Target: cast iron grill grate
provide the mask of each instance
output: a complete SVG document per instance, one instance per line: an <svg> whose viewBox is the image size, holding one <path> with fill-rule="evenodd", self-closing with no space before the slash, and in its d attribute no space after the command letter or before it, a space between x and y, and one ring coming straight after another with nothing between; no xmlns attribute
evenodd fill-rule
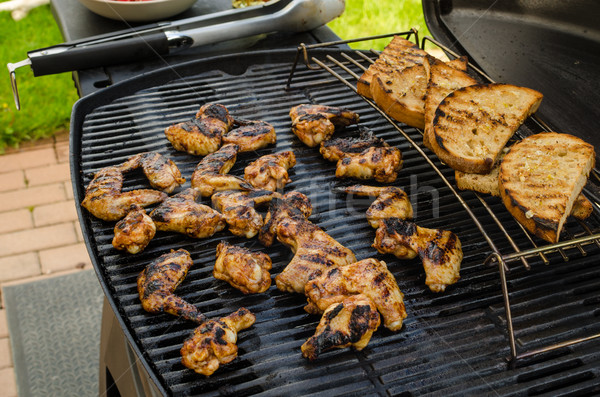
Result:
<svg viewBox="0 0 600 397"><path fill-rule="evenodd" d="M359 260L372 256L386 261L404 293L409 315L402 330L394 334L381 326L364 351L341 350L324 353L315 363L309 363L300 355L300 346L313 332L320 318L304 312L305 297L281 292L273 286L264 294L245 296L211 275L217 243L224 240L268 253L273 260L273 276L281 271L293 255L279 243L266 249L254 240L239 239L224 231L209 239L197 240L169 233L159 233L143 253L131 257L113 250L111 243L114 223L99 221L80 208L80 224L98 277L131 345L161 391L168 395L355 395L490 394L510 395L559 391L565 388L586 392L600 386L597 369L600 365L600 341L591 340L526 360L513 371L507 371L506 323L496 269L484 263L491 252L487 241L448 186L419 153L383 116L327 71L297 68L290 89L285 89L295 51L255 53L197 61L172 69L166 69L117 85L80 101L75 107L72 128L72 168L75 199L81 202L85 187L100 168L122 162L133 154L153 149L174 160L188 181L199 158L174 151L163 135L165 126L191 118L202 103L221 102L237 117L272 122L278 134L278 145L239 157L231 173L242 176L244 167L257 156L282 150L294 150L298 163L290 172L292 180L285 191L298 190L310 196L315 210L311 220L355 252ZM442 294L432 294L424 284L423 269L418 261L400 261L371 249L374 233L363 216L369 201L348 198L335 192L335 188L349 182L334 179L335 164L324 161L316 150L303 146L290 131L289 108L307 102L349 107L361 115L361 124L402 150L406 163L394 185L404 188L414 205L419 225L451 229L461 237L465 254L460 281ZM600 331L595 319L599 308L593 285L600 284L598 251L593 245L585 258L579 254L560 266L532 266L531 272L517 267L510 273L509 283L518 307L514 318L518 323L517 343L529 349L545 343ZM140 271L157 256L179 247L190 251L195 264L176 293L199 307L208 317L223 316L244 305L258 316L255 326L238 334L239 357L207 379L185 368L180 364L179 349L195 325L166 315L151 315L140 308L135 281ZM492 225L488 234L502 253L511 246L475 195L464 194L463 199L483 223ZM142 173L133 172L126 177L125 190L148 187ZM556 296L551 303L562 302L561 316L549 313L542 295L547 288ZM504 225L511 220L492 199L488 202ZM345 60L338 49L323 49L315 54ZM227 73L228 62L247 67L243 73ZM418 141L421 133L413 128L402 128L411 140ZM452 182L453 174L432 157L443 176ZM358 127L349 127L341 135L358 135ZM574 320L582 326L578 331L564 327Z"/></svg>

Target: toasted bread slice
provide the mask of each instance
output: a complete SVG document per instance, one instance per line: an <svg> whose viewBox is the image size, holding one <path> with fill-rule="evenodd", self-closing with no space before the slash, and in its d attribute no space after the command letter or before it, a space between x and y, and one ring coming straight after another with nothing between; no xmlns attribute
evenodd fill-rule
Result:
<svg viewBox="0 0 600 397"><path fill-rule="evenodd" d="M455 179L457 187L462 190L470 190L498 197L500 196L499 183L499 174L500 164L497 164L489 174L482 174L466 173L459 171L455 171ZM581 193L576 199L570 215L578 219L583 220L589 217L593 211L593 204ZM502 153L500 157L504 157Z"/></svg>
<svg viewBox="0 0 600 397"><path fill-rule="evenodd" d="M471 173L489 173L502 149L527 116L536 111L542 99L542 94L532 89L506 84L478 84L462 88L451 93L440 103L435 113L432 132L429 138L431 148L443 162L456 170Z"/></svg>
<svg viewBox="0 0 600 397"><path fill-rule="evenodd" d="M359 94L371 99L373 98L371 91L371 86L372 80L375 74L388 74L395 70L399 71L410 66L423 63L423 59L428 55L425 51L419 48L418 45L400 36L395 36L384 49L376 61L362 74L357 83L357 90Z"/></svg>
<svg viewBox="0 0 600 397"><path fill-rule="evenodd" d="M595 154L593 146L572 135L550 132L529 136L513 146L500 165L499 178L500 197L508 210L528 231L545 240L552 243L558 242L563 225L583 187L591 170L595 164Z"/></svg>
<svg viewBox="0 0 600 397"><path fill-rule="evenodd" d="M466 73L466 57L454 59L456 65L452 66L447 63L440 62L433 58L427 58L423 65L427 76L427 87L425 96L424 115L424 127L423 144L431 150L430 138L432 133L434 115L438 106L443 99L452 92L461 88L477 84L477 81ZM461 64L459 60L464 61L464 69L460 68Z"/></svg>

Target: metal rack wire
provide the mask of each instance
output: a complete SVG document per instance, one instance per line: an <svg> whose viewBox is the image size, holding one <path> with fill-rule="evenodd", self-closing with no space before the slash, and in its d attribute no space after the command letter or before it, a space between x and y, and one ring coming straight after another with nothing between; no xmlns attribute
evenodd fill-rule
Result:
<svg viewBox="0 0 600 397"><path fill-rule="evenodd" d="M559 243L539 245L523 226L518 223L521 240L527 241L531 248L519 249L517 236L513 236L481 194L474 193L481 205L512 248L512 252L504 252L499 249L474 210L461 196L442 171L427 154L422 147L405 132L402 125L392 119L370 99L361 97L376 110L402 135L433 169L459 202L475 224L488 244L491 251L483 263L498 266L505 310L507 334L510 347L510 355L507 359L511 367L515 367L519 360L529 358L547 352L590 340L600 338L600 333L580 338L572 339L524 352L518 352L516 342L507 276L511 269L509 265L518 261L527 270L531 269L530 261L535 258L546 265L550 264L549 255L557 253L564 262L569 261L571 257L569 252L575 250L580 256L586 256L588 252L585 247L593 245L600 249L600 230L595 230L583 221L578 221L579 230L575 232L567 232L568 239ZM363 51L349 49L348 44L364 41L402 36L410 40L411 38L424 49L427 43L433 44L451 58L457 58L459 55L430 37L425 37L420 40L416 28L408 31L333 42L299 46L287 83L289 89L298 65L302 61L309 70L325 70L357 94L356 82L360 77L353 69L365 72L369 64L373 64L380 53L376 51ZM342 61L330 55L326 55L324 60L311 56L311 49L345 46L349 50L341 53ZM483 82L494 83L492 79L476 66L469 62L470 69L474 71ZM593 199L594 217L600 210L599 204L600 200L590 189L584 189L584 193ZM530 119L543 131L551 131L550 127L535 115ZM590 179L600 182L599 172L594 169ZM517 132L517 140L525 137ZM341 75L344 73L349 76L352 80ZM422 135L423 131L418 130Z"/></svg>

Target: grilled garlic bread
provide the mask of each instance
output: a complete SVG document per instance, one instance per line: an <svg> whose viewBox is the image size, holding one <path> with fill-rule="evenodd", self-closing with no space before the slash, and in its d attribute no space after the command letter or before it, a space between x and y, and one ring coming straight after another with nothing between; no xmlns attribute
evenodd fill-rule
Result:
<svg viewBox="0 0 600 397"><path fill-rule="evenodd" d="M462 88L451 93L440 103L435 113L433 124L433 131L430 137L431 148L441 160L454 169L465 172L486 174L490 172L500 153L510 138L527 117L536 111L544 95L532 89L506 84L494 84L478 84Z"/></svg>
<svg viewBox="0 0 600 397"><path fill-rule="evenodd" d="M427 148L431 149L431 145L429 142L432 132L434 116L439 104L449 94L458 89L468 86L477 84L477 81L470 76L465 72L466 68L462 69L449 63L441 62L434 58L428 56L423 65L427 78L427 86L425 95L424 114L424 128L423 143ZM466 64L466 58L464 60Z"/></svg>
<svg viewBox="0 0 600 397"><path fill-rule="evenodd" d="M500 165L499 176L499 189L502 200L509 212L531 233L551 243L558 242L563 225L584 185L591 170L595 164L595 154L593 146L572 135L550 132L529 136L513 146Z"/></svg>
<svg viewBox="0 0 600 397"><path fill-rule="evenodd" d="M357 90L359 94L371 99L373 98L371 91L372 80L375 74L388 74L395 70L401 70L407 67L414 65L422 64L424 59L428 54L414 43L400 36L394 36L393 38L384 49L376 61L362 74L357 83Z"/></svg>

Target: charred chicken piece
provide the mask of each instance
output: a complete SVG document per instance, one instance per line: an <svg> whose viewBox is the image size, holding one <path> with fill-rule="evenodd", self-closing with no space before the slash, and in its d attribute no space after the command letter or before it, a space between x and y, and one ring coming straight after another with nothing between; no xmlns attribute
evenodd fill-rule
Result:
<svg viewBox="0 0 600 397"><path fill-rule="evenodd" d="M331 237L320 228L301 216L294 217L285 217L279 221L275 230L278 241L290 248L295 255L285 268L275 279L277 287L283 291L301 293L305 293L305 287L310 275L317 271L324 272L331 268L346 265L356 261L354 253Z"/></svg>
<svg viewBox="0 0 600 397"><path fill-rule="evenodd" d="M204 238L212 236L216 232L223 230L226 224L225 219L221 214L208 206L195 202L199 195L197 190L191 188L183 191L169 198L151 212L150 216L156 225L158 231L171 231L184 234L193 238Z"/></svg>
<svg viewBox="0 0 600 397"><path fill-rule="evenodd" d="M339 303L349 296L360 294L364 295L372 301L383 317L385 327L393 331L401 329L403 321L407 316L402 294L393 275L388 269L385 262L369 258L361 261L330 269L320 273L313 274L305 287L308 304L305 308L307 312L315 314L320 313L335 303Z"/></svg>
<svg viewBox="0 0 600 397"><path fill-rule="evenodd" d="M337 162L336 177L341 178L373 179L378 182L385 183L391 183L396 180L398 172L402 166L402 156L400 150L394 147L372 147L357 155L345 156Z"/></svg>
<svg viewBox="0 0 600 397"><path fill-rule="evenodd" d="M245 168L245 174L244 178L255 188L260 189L265 189L273 191L282 191L287 183L291 182L287 171L296 164L296 159L293 151L284 151L278 153L265 155L251 163Z"/></svg>
<svg viewBox="0 0 600 397"><path fill-rule="evenodd" d="M139 274L137 281L138 293L143 309L151 313L158 313L165 312L198 323L203 323L206 319L204 315L199 312L197 308L174 294L174 291L185 278L189 269L193 264L189 252L183 249L180 249L163 255L152 262Z"/></svg>
<svg viewBox="0 0 600 397"><path fill-rule="evenodd" d="M124 250L131 254L136 254L144 250L155 235L156 227L150 216L147 215L144 209L137 205L132 205L128 214L115 225L114 230L114 237L112 241L113 247L118 250Z"/></svg>
<svg viewBox="0 0 600 397"><path fill-rule="evenodd" d="M259 233L259 240L263 245L268 247L272 245L276 236L276 228L280 221L286 218L291 218L306 219L312 214L312 206L308 197L301 193L296 191L287 192L281 199L272 199L269 209L265 217L264 224Z"/></svg>
<svg viewBox="0 0 600 397"><path fill-rule="evenodd" d="M363 128L359 137L347 138L337 138L321 142L320 149L320 153L326 160L336 162L345 157L351 157L359 154L372 147L390 147L383 139L374 136L373 131Z"/></svg>
<svg viewBox="0 0 600 397"><path fill-rule="evenodd" d="M256 211L255 206L270 202L274 197L280 197L279 193L266 190L238 191L229 190L215 193L211 198L213 207L221 213L229 226L229 231L236 236L243 236L247 238L252 238L257 234L263 225L263 217Z"/></svg>
<svg viewBox="0 0 600 397"><path fill-rule="evenodd" d="M380 316L372 301L364 295L352 295L337 303L331 305L325 310L314 335L301 346L302 355L312 361L317 359L320 353L336 348L345 348L351 346L360 351L368 344L374 331L376 331L380 323Z"/></svg>
<svg viewBox="0 0 600 397"><path fill-rule="evenodd" d="M411 222L395 218L383 220L376 232L376 236L373 247L381 253L391 253L401 259L408 259L413 258L418 254L423 264L426 275L426 284L432 292L443 292L447 286L456 283L460 277L460 266L463 256L460 239L450 231L422 228Z"/></svg>
<svg viewBox="0 0 600 397"><path fill-rule="evenodd" d="M228 144L223 146L217 151L203 158L196 167L192 176L191 185L194 188L199 190L204 197L209 197L217 191L232 190L252 190L252 186L248 182L241 178L227 174L235 163L239 147L233 144Z"/></svg>
<svg viewBox="0 0 600 397"><path fill-rule="evenodd" d="M223 144L235 144L239 146L239 152L246 152L258 150L276 142L276 133L274 127L269 123L262 121L235 120L235 123L238 127L231 130L222 137Z"/></svg>
<svg viewBox="0 0 600 397"><path fill-rule="evenodd" d="M353 124L357 124L359 120L359 114L343 108L330 106L320 105L302 104L294 107L290 111L290 116L292 120L292 132L305 144L310 147L314 147L318 145L323 141L328 140L333 134L336 127L344 127Z"/></svg>
<svg viewBox="0 0 600 397"><path fill-rule="evenodd" d="M157 152L144 152L131 157L122 165L122 170L128 170L135 169L142 167L143 171L153 188L158 189L167 193L172 193L174 190L185 182L185 178L182 178L180 171L174 162L170 159L166 158Z"/></svg>
<svg viewBox="0 0 600 397"><path fill-rule="evenodd" d="M272 262L270 258L267 254L260 252L253 252L243 247L232 245L222 241L217 247L216 260L213 272L213 277L227 282L232 286L245 294L258 293L265 292L271 285L271 277L269 271L272 267Z"/></svg>
<svg viewBox="0 0 600 397"><path fill-rule="evenodd" d="M413 215L413 209L407 194L401 189L397 187L378 187L362 185L353 185L343 190L347 193L359 196L376 197L376 198L367 210L366 215L368 221L371 226L376 229L379 227L382 220L392 218L411 219Z"/></svg>
<svg viewBox="0 0 600 397"><path fill-rule="evenodd" d="M210 103L202 105L194 117L199 120L207 121L213 125L215 129L219 129L224 134L230 130L234 123L234 120L225 106L221 104L215 104Z"/></svg>
<svg viewBox="0 0 600 397"><path fill-rule="evenodd" d="M209 320L197 327L189 338L185 340L184 344L180 350L183 365L199 374L210 376L218 369L221 364L226 364L232 361L237 357L238 349L236 344L238 332L247 328L253 325L256 318L247 308L240 308L235 312L225 317L215 320Z"/></svg>
<svg viewBox="0 0 600 397"><path fill-rule="evenodd" d="M161 202L168 197L165 193L150 189L142 189L125 192L122 192L123 182L123 171L120 166L110 166L102 169L98 171L86 189L86 193L81 205L96 217L106 221L115 221L121 219L129 212L131 205L135 204L144 207Z"/></svg>

